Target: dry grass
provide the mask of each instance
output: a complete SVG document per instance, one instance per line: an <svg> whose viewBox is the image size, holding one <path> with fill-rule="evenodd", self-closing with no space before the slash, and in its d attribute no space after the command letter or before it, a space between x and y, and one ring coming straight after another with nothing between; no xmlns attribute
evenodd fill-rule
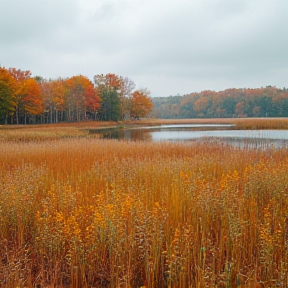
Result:
<svg viewBox="0 0 288 288"><path fill-rule="evenodd" d="M0 141L0 288L25 287L144 287L288 287L288 150L237 149L219 142L169 143L131 142L77 138L57 139L42 141Z"/></svg>
<svg viewBox="0 0 288 288"><path fill-rule="evenodd" d="M136 121L134 122L135 124L146 125L171 124L235 124L237 129L277 129L288 129L288 118L218 118L214 119L157 119L151 119Z"/></svg>
<svg viewBox="0 0 288 288"><path fill-rule="evenodd" d="M89 134L88 129L102 128L109 127L117 127L118 124L115 122L100 122L90 122L68 123L47 124L39 125L12 125L0 126L0 141L27 142L33 141L35 142L60 139L67 138L83 138L92 137Z"/></svg>

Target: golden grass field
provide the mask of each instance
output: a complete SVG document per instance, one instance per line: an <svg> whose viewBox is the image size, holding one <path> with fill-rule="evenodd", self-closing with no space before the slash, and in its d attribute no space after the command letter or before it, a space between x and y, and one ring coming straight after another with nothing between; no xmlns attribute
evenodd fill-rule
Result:
<svg viewBox="0 0 288 288"><path fill-rule="evenodd" d="M96 139L87 134L86 128L101 126L101 122L78 124L10 127L0 127L0 288L43 288L142 287L152 288L257 287L288 287L288 149L241 149L216 141L172 143L132 142ZM239 127L287 129L287 119L263 120L234 119ZM233 123L224 118L221 123ZM112 127L118 123L106 123Z"/></svg>

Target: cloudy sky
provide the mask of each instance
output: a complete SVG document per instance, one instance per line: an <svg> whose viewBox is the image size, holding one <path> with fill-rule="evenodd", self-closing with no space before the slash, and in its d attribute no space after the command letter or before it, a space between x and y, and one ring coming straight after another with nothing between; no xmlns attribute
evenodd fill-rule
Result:
<svg viewBox="0 0 288 288"><path fill-rule="evenodd" d="M281 88L288 87L288 0L0 0L0 65L7 68L12 67L23 70L30 70L34 76L39 75L46 78L68 77L81 74L93 79L93 75L111 73L128 77L135 82L138 88L148 88L154 96L181 95L209 89L218 91L228 88L241 88L246 87L255 88L271 85Z"/></svg>

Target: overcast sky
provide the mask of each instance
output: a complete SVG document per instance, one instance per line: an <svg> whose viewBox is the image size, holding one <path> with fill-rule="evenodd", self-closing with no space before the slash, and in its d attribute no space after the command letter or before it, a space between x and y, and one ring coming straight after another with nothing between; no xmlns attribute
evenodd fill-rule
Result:
<svg viewBox="0 0 288 288"><path fill-rule="evenodd" d="M92 80L94 75L110 73L128 77L135 82L138 88L148 88L154 96L181 95L206 90L214 90L219 91L228 88L258 87L272 85L281 88L288 86L288 0L283 0L0 0L0 65L7 68L12 67L23 70L30 70L34 76L39 75L46 78L68 77L81 74L88 77Z"/></svg>

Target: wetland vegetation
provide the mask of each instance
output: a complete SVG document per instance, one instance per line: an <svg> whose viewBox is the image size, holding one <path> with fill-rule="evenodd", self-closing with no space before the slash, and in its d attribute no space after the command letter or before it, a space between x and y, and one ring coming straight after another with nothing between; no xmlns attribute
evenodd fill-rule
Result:
<svg viewBox="0 0 288 288"><path fill-rule="evenodd" d="M7 288L57 287L61 288L72 287L178 287L288 287L288 147L276 148L271 146L266 149L255 147L248 149L210 138L194 141L161 142L145 141L121 141L113 139L98 139L97 133L92 135L88 130L103 127L99 122L22 126L0 126L0 286ZM216 124L234 124L233 129L287 129L288 119L233 119L178 121L145 120L106 124L124 129L133 124L139 126L166 124Z"/></svg>

